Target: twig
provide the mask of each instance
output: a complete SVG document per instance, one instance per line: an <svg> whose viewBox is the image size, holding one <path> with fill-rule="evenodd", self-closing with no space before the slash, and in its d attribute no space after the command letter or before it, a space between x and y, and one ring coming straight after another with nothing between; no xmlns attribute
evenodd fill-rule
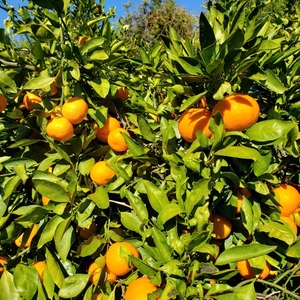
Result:
<svg viewBox="0 0 300 300"><path fill-rule="evenodd" d="M280 291L275 291L271 293L272 294L266 295L262 294L258 293L257 292L256 299L261 299L265 300L269 298L274 299L276 299L274 298L270 298L277 294L279 294L282 292ZM277 297L276 297L277 300L279 298Z"/></svg>
<svg viewBox="0 0 300 300"><path fill-rule="evenodd" d="M38 69L30 65L23 65L17 62L13 62L4 60L5 59L0 59L0 63L1 63L6 66L12 68L20 68L31 71L36 72L40 72L41 70L42 69Z"/></svg>
<svg viewBox="0 0 300 300"><path fill-rule="evenodd" d="M129 208L131 209L133 208L129 205L125 203L113 200L109 200L109 202L110 202L124 206Z"/></svg>

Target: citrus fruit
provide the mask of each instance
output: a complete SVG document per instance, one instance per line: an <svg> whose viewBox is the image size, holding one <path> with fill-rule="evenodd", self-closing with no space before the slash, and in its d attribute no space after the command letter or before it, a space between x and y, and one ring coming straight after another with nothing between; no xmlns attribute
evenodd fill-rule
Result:
<svg viewBox="0 0 300 300"><path fill-rule="evenodd" d="M232 227L231 221L226 217L220 214L214 214L211 216L211 220L213 223L213 232L211 233L215 234L215 237L214 238L218 240L220 239L224 239L226 238L230 235Z"/></svg>
<svg viewBox="0 0 300 300"><path fill-rule="evenodd" d="M56 117L49 120L46 126L46 132L48 136L58 141L66 141L70 139L73 135L74 134L74 130L73 126L70 122L69 120L64 117Z"/></svg>
<svg viewBox="0 0 300 300"><path fill-rule="evenodd" d="M99 128L97 128L97 132L96 135L97 139L101 141L102 142L107 143L108 135L113 129L121 127L120 122L115 118L108 116L106 122L103 127Z"/></svg>
<svg viewBox="0 0 300 300"><path fill-rule="evenodd" d="M78 45L80 46L84 44L84 42L85 42L91 39L91 36L80 36L78 39Z"/></svg>
<svg viewBox="0 0 300 300"><path fill-rule="evenodd" d="M90 274L90 279L89 277L90 282L96 285L100 277L102 268L95 262L92 262L89 266L88 270L88 274Z"/></svg>
<svg viewBox="0 0 300 300"><path fill-rule="evenodd" d="M92 222L89 228L81 228L78 226L77 225L76 231L79 231L79 235L84 238L87 239L96 234L97 230L97 226L95 222Z"/></svg>
<svg viewBox="0 0 300 300"><path fill-rule="evenodd" d="M6 257L2 256L0 256L0 276L3 274L4 270L4 266L5 264L8 260Z"/></svg>
<svg viewBox="0 0 300 300"><path fill-rule="evenodd" d="M291 216L281 216L280 219L282 221L286 224L289 224L294 232L295 232L296 236L298 233L298 228L295 222L294 221L293 215L289 215Z"/></svg>
<svg viewBox="0 0 300 300"><path fill-rule="evenodd" d="M130 283L126 290L124 297L124 300L147 300L148 298L148 294L155 292L158 288L156 285L152 284L150 278L146 277L142 277L137 279Z"/></svg>
<svg viewBox="0 0 300 300"><path fill-rule="evenodd" d="M51 96L55 96L58 92L58 90L55 82L54 81L51 85L51 89L50 94Z"/></svg>
<svg viewBox="0 0 300 300"><path fill-rule="evenodd" d="M109 284L112 284L116 281L117 277L117 276L108 269L106 271L106 275L105 282L109 282Z"/></svg>
<svg viewBox="0 0 300 300"><path fill-rule="evenodd" d="M108 138L107 140L108 144L111 148L112 149L117 152L121 152L127 150L128 148L124 138L121 133L125 133L126 135L130 137L130 136L129 132L125 129L121 128L115 128L108 134Z"/></svg>
<svg viewBox="0 0 300 300"><path fill-rule="evenodd" d="M115 173L112 169L108 167L109 163L104 161L100 161L100 162L95 163L91 169L90 174L90 178L98 185L102 186L107 184L112 178L115 174Z"/></svg>
<svg viewBox="0 0 300 300"><path fill-rule="evenodd" d="M34 262L32 265L37 271L39 275L40 280L43 281L44 275L44 271L46 267L46 265L45 261L36 261L38 262Z"/></svg>
<svg viewBox="0 0 300 300"><path fill-rule="evenodd" d="M30 235L29 236L27 240L24 245L24 248L28 248L30 245L32 240L36 234L38 230L38 225L36 224L35 223L31 229ZM24 235L24 233L22 233L15 241L16 246L19 247L21 246L23 237Z"/></svg>
<svg viewBox="0 0 300 300"><path fill-rule="evenodd" d="M32 110L34 107L36 105L42 102L42 98L38 95L30 92L26 94L23 99L23 103L28 110Z"/></svg>
<svg viewBox="0 0 300 300"><path fill-rule="evenodd" d="M196 140L196 131L200 131L208 137L209 137L213 134L212 133L209 129L209 124L211 116L211 112L208 110L204 108L189 108L181 115L178 121L178 129L180 134L183 139L191 143Z"/></svg>
<svg viewBox="0 0 300 300"><path fill-rule="evenodd" d="M236 195L237 193L238 200L236 213L239 214L241 212L241 208L243 199L243 196L247 198L249 198L251 196L251 192L246 188L242 188L238 190L237 189Z"/></svg>
<svg viewBox="0 0 300 300"><path fill-rule="evenodd" d="M250 264L248 260L242 260L237 263L237 269L242 277L246 279L256 278L255 273ZM262 270L258 277L260 279L264 279L269 275L270 269L270 265L267 261L266 264L264 268Z"/></svg>
<svg viewBox="0 0 300 300"><path fill-rule="evenodd" d="M293 215L294 219L295 222L297 226L300 226L300 209L298 208L297 208L292 215Z"/></svg>
<svg viewBox="0 0 300 300"><path fill-rule="evenodd" d="M49 201L50 203L50 198L46 197L47 196L42 195L42 200L41 198L43 205L48 205Z"/></svg>
<svg viewBox="0 0 300 300"><path fill-rule="evenodd" d="M102 294L93 294L91 300L102 300L102 296L103 298Z"/></svg>
<svg viewBox="0 0 300 300"><path fill-rule="evenodd" d="M288 216L292 214L297 209L300 204L300 195L298 191L293 186L286 184L284 184L274 188L273 192L275 193L277 202L280 204L279 209L281 211L281 215L284 216Z"/></svg>
<svg viewBox="0 0 300 300"><path fill-rule="evenodd" d="M129 93L128 89L127 89L123 87L118 87L117 90L116 97L121 100L124 101L128 98L129 94Z"/></svg>
<svg viewBox="0 0 300 300"><path fill-rule="evenodd" d="M139 253L137 249L131 244L128 242L124 241L122 242L117 242L111 245L107 251L106 254L106 265L107 267L110 271L111 272L117 276L122 276L127 274L132 269L133 265L129 266L125 258L126 257L120 256L122 255L121 248L125 249L124 253L130 252L129 253L129 254L137 258L139 257Z"/></svg>
<svg viewBox="0 0 300 300"><path fill-rule="evenodd" d="M82 122L87 115L88 111L88 106L85 100L81 98L75 97L69 99L63 104L62 109L62 115L67 119L68 119L71 124L78 124Z"/></svg>
<svg viewBox="0 0 300 300"><path fill-rule="evenodd" d="M218 101L216 105L212 108L212 115L219 111L223 119L226 131L241 131L249 128L257 122L260 113L260 109L258 104L256 100L250 96L246 94L234 94L225 96L223 100Z"/></svg>
<svg viewBox="0 0 300 300"><path fill-rule="evenodd" d="M0 94L0 114L5 109L7 105L7 101L6 97L2 94Z"/></svg>

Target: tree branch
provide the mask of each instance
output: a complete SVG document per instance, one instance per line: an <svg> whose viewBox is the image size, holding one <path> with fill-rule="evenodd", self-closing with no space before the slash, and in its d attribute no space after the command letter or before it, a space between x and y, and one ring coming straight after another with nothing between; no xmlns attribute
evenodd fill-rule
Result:
<svg viewBox="0 0 300 300"><path fill-rule="evenodd" d="M23 65L17 62L13 62L4 60L5 59L0 59L0 63L4 65L5 67L16 68L20 68L30 71L36 72L40 72L42 70L37 68L36 68L30 65Z"/></svg>

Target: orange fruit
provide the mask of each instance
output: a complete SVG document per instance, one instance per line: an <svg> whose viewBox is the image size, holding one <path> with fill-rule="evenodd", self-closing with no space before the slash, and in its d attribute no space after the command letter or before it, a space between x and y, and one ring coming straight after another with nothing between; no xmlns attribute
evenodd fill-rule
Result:
<svg viewBox="0 0 300 300"><path fill-rule="evenodd" d="M115 118L108 116L106 122L103 127L99 128L97 128L97 132L96 135L97 139L101 141L102 142L107 143L108 135L113 129L121 127L120 122Z"/></svg>
<svg viewBox="0 0 300 300"><path fill-rule="evenodd" d="M117 277L117 276L108 269L106 271L106 275L105 282L109 282L111 285L116 281Z"/></svg>
<svg viewBox="0 0 300 300"><path fill-rule="evenodd" d="M280 219L282 221L285 223L289 224L292 228L296 235L298 234L298 228L294 221L293 215L289 215L291 216L281 216Z"/></svg>
<svg viewBox="0 0 300 300"><path fill-rule="evenodd" d="M281 215L284 216L288 216L292 214L293 214L300 204L300 195L298 191L293 186L285 184L275 187L273 191L277 197L276 198L277 202L280 204L279 209L281 211Z"/></svg>
<svg viewBox="0 0 300 300"><path fill-rule="evenodd" d="M237 269L242 277L246 279L256 278L255 273L250 264L248 260L242 260L244 261L239 261L237 264ZM270 269L270 264L267 262L265 266L262 270L258 277L260 279L265 279L269 275Z"/></svg>
<svg viewBox="0 0 300 300"><path fill-rule="evenodd" d="M77 225L76 231L79 231L79 235L84 238L87 239L96 234L97 230L97 226L95 222L92 222L89 228L81 228L78 226Z"/></svg>
<svg viewBox="0 0 300 300"><path fill-rule="evenodd" d="M244 195L247 199L248 198L251 196L251 192L246 188L242 188L238 190L237 189L236 195L237 193L238 201L236 213L239 214L241 211L241 209L243 198Z"/></svg>
<svg viewBox="0 0 300 300"><path fill-rule="evenodd" d="M226 217L220 214L214 214L211 216L211 220L213 223L213 232L211 233L215 234L215 237L214 238L218 240L227 238L230 234L232 229L232 225L230 220Z"/></svg>
<svg viewBox="0 0 300 300"><path fill-rule="evenodd" d="M102 300L102 294L93 294L91 300Z"/></svg>
<svg viewBox="0 0 300 300"><path fill-rule="evenodd" d="M112 169L108 167L109 163L104 161L100 161L100 162L95 163L91 169L90 174L90 178L98 185L102 186L107 184L112 178L115 174L115 173Z"/></svg>
<svg viewBox="0 0 300 300"><path fill-rule="evenodd" d="M270 270L269 274L267 278L268 279L275 279L273 278L277 277L278 273L278 270Z"/></svg>
<svg viewBox="0 0 300 300"><path fill-rule="evenodd" d="M67 118L63 117L56 117L49 120L46 126L46 132L48 136L58 141L66 141L70 139L73 135L74 134L74 130L73 126Z"/></svg>
<svg viewBox="0 0 300 300"><path fill-rule="evenodd" d="M178 121L178 129L180 134L183 139L191 143L196 140L196 131L200 131L208 137L209 137L213 134L212 133L209 129L209 124L211 116L211 112L208 110L204 108L189 108L181 115Z"/></svg>
<svg viewBox="0 0 300 300"><path fill-rule="evenodd" d="M35 223L31 229L30 235L29 236L27 240L24 245L24 248L28 248L30 245L32 240L36 234L38 230L38 225L36 224ZM21 246L24 233L20 235L15 241L16 246L19 247Z"/></svg>
<svg viewBox="0 0 300 300"><path fill-rule="evenodd" d="M84 44L84 42L85 42L91 39L91 36L80 36L78 39L78 45L80 46Z"/></svg>
<svg viewBox="0 0 300 300"><path fill-rule="evenodd" d="M58 92L57 86L56 85L54 81L51 85L51 90L50 95L53 96L57 94Z"/></svg>
<svg viewBox="0 0 300 300"><path fill-rule="evenodd" d="M121 101L125 101L128 98L129 94L129 93L128 89L127 89L123 87L118 87L117 90L116 96L117 98L123 100Z"/></svg>
<svg viewBox="0 0 300 300"><path fill-rule="evenodd" d="M128 148L124 138L121 133L125 133L126 135L130 137L130 136L129 132L125 129L121 128L116 128L112 130L108 135L107 141L109 146L115 151L117 152L121 152L127 150Z"/></svg>
<svg viewBox="0 0 300 300"><path fill-rule="evenodd" d="M246 129L250 127L256 123L258 119L260 113L260 109L258 104L256 100L250 96L246 94L234 94L225 96L223 100L218 101L216 105L212 108L212 115L219 111L223 119L226 131L241 131Z"/></svg>
<svg viewBox="0 0 300 300"><path fill-rule="evenodd" d="M142 277L137 279L130 283L126 290L124 297L124 300L147 300L148 298L148 294L155 292L158 288L156 285L152 284L150 278L146 277Z"/></svg>
<svg viewBox="0 0 300 300"><path fill-rule="evenodd" d="M292 215L293 215L294 219L295 222L297 226L300 226L300 209L298 208L297 208Z"/></svg>
<svg viewBox="0 0 300 300"><path fill-rule="evenodd" d="M81 98L77 97L74 97L69 99L63 104L62 109L62 115L66 118L68 119L71 124L78 124L82 122L87 115L88 111L88 106L85 100Z"/></svg>
<svg viewBox="0 0 300 300"><path fill-rule="evenodd" d="M5 264L8 260L6 257L2 256L0 256L0 276L3 274L4 270L4 266Z"/></svg>
<svg viewBox="0 0 300 300"><path fill-rule="evenodd" d="M28 110L32 110L34 107L36 105L42 102L42 98L38 95L30 92L26 94L23 99L23 103Z"/></svg>
<svg viewBox="0 0 300 300"><path fill-rule="evenodd" d="M7 105L7 101L6 97L2 94L0 94L0 114L5 109Z"/></svg>
<svg viewBox="0 0 300 300"><path fill-rule="evenodd" d="M91 283L94 283L92 284L96 285L99 279L101 274L101 270L102 270L100 266L95 262L92 262L89 266L88 270L88 274L91 274L89 279Z"/></svg>
<svg viewBox="0 0 300 300"><path fill-rule="evenodd" d="M37 271L39 275L40 280L43 281L44 275L44 271L46 267L46 265L45 261L36 261L38 262L34 262L32 265Z"/></svg>
<svg viewBox="0 0 300 300"><path fill-rule="evenodd" d="M43 205L48 205L48 204L50 201L51 200L47 197L43 195L42 196L42 200L41 198Z"/></svg>
<svg viewBox="0 0 300 300"><path fill-rule="evenodd" d="M107 267L110 271L111 272L117 276L122 276L127 274L134 267L133 265L129 266L125 258L121 256L120 252L122 247L126 248L131 254L133 256L137 258L139 257L139 253L137 249L131 244L128 242L125 241L121 242L117 242L111 245L107 251L106 254L106 265Z"/></svg>

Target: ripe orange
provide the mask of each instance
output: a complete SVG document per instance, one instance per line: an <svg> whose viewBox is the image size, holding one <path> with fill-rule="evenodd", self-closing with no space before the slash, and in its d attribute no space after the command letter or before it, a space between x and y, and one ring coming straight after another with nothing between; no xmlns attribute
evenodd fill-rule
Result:
<svg viewBox="0 0 300 300"><path fill-rule="evenodd" d="M32 110L34 107L36 105L42 102L42 98L38 95L30 92L26 94L23 99L23 103L28 110Z"/></svg>
<svg viewBox="0 0 300 300"><path fill-rule="evenodd" d="M296 235L298 234L298 228L294 221L293 215L289 215L291 216L281 216L280 219L282 221L285 223L289 224L292 228Z"/></svg>
<svg viewBox="0 0 300 300"><path fill-rule="evenodd" d="M300 195L298 191L293 186L285 184L275 187L273 191L277 197L276 198L276 199L280 205L279 207L282 216L288 216L292 214L297 209L300 204Z"/></svg>
<svg viewBox="0 0 300 300"><path fill-rule="evenodd" d="M87 239L96 234L97 232L97 226L95 222L92 222L89 228L81 228L78 226L77 225L76 232L80 231L79 232L79 235L84 238Z"/></svg>
<svg viewBox="0 0 300 300"><path fill-rule="evenodd" d="M37 271L39 275L40 280L43 281L44 277L44 271L46 267L46 265L45 261L36 261L38 262L34 262L32 265Z"/></svg>
<svg viewBox="0 0 300 300"><path fill-rule="evenodd" d="M137 258L139 257L139 253L137 249L131 244L128 242L122 241L124 242L117 242L111 245L107 251L106 256L106 265L107 267L110 271L111 272L117 276L122 276L127 274L133 267L133 265L129 266L125 258L121 256L120 252L122 247L126 248L131 254L132 255Z"/></svg>
<svg viewBox="0 0 300 300"><path fill-rule="evenodd" d="M115 173L112 169L108 167L109 163L104 161L100 161L100 162L95 163L91 169L90 174L90 178L98 185L102 186L107 184L112 178L115 174Z"/></svg>
<svg viewBox="0 0 300 300"><path fill-rule="evenodd" d="M105 282L110 282L108 283L112 285L116 280L117 278L117 276L108 269L106 271L106 275Z"/></svg>
<svg viewBox="0 0 300 300"><path fill-rule="evenodd" d="M122 136L121 132L126 134L126 135L130 137L130 135L128 131L122 128L115 128L108 134L108 138L107 141L109 145L113 150L117 152L121 152L127 150L128 148L128 147L123 136Z"/></svg>
<svg viewBox="0 0 300 300"><path fill-rule="evenodd" d="M73 126L67 118L63 117L56 117L49 120L46 126L46 132L48 136L58 141L66 141L70 139L73 135L74 134L74 130Z"/></svg>
<svg viewBox="0 0 300 300"><path fill-rule="evenodd" d="M218 110L223 118L226 131L241 131L246 129L250 127L256 123L258 119L260 113L260 109L258 104L256 100L250 96L246 94L233 94L225 96L223 100L217 102L217 104L213 107L212 112L213 116Z"/></svg>
<svg viewBox="0 0 300 300"><path fill-rule="evenodd" d="M8 260L6 257L2 256L0 256L0 276L3 274L4 270L4 266L5 264Z"/></svg>
<svg viewBox="0 0 300 300"><path fill-rule="evenodd" d="M88 274L91 274L89 279L91 283L94 283L92 284L96 285L100 277L102 268L95 262L95 261L91 263L88 269Z"/></svg>
<svg viewBox="0 0 300 300"><path fill-rule="evenodd" d="M117 90L116 96L117 98L123 100L121 101L125 101L128 98L129 94L129 93L128 89L127 89L123 87L118 87Z"/></svg>
<svg viewBox="0 0 300 300"><path fill-rule="evenodd" d="M156 285L152 284L150 278L146 277L142 277L135 280L129 284L126 291L124 296L124 300L147 300L148 298L148 294L155 292L158 288Z"/></svg>
<svg viewBox="0 0 300 300"><path fill-rule="evenodd" d="M24 243L24 248L28 248L30 245L32 241L32 240L36 234L38 230L38 225L36 224L35 223L31 229L30 235L29 236L25 244ZM16 246L19 247L21 246L24 233L22 233L15 241Z"/></svg>
<svg viewBox="0 0 300 300"><path fill-rule="evenodd" d="M97 139L101 141L102 142L107 143L108 135L113 129L121 127L120 122L115 118L108 116L106 122L103 127L99 128L97 128L97 132L96 135Z"/></svg>
<svg viewBox="0 0 300 300"><path fill-rule="evenodd" d="M78 39L78 45L80 46L84 44L84 42L85 42L91 39L91 36L80 36Z"/></svg>
<svg viewBox="0 0 300 300"><path fill-rule="evenodd" d="M211 112L208 110L204 108L189 108L181 115L178 121L178 129L180 134L183 139L191 143L196 140L196 131L200 131L208 137L209 137L213 134L212 133L209 129L209 124L211 116Z"/></svg>
<svg viewBox="0 0 300 300"><path fill-rule="evenodd" d="M102 300L102 294L96 294L92 295L92 296L91 300Z"/></svg>
<svg viewBox="0 0 300 300"><path fill-rule="evenodd" d="M237 193L238 201L236 213L239 214L241 211L241 209L243 198L244 195L247 199L248 198L251 196L251 192L246 188L242 188L238 190L237 189L236 195Z"/></svg>
<svg viewBox="0 0 300 300"><path fill-rule="evenodd" d="M88 106L85 100L81 98L75 97L69 99L63 104L62 109L62 115L69 120L70 123L74 124L78 124L82 122L87 115L88 111Z"/></svg>
<svg viewBox="0 0 300 300"><path fill-rule="evenodd" d="M247 279L256 278L255 273L250 264L248 260L242 260L244 261L239 261L237 264L237 269L243 278ZM270 269L270 264L267 262L265 266L262 270L258 277L260 279L264 279L269 275Z"/></svg>
<svg viewBox="0 0 300 300"><path fill-rule="evenodd" d="M297 226L300 226L300 209L298 208L297 208L292 215L293 215L294 219L295 222Z"/></svg>
<svg viewBox="0 0 300 300"><path fill-rule="evenodd" d="M43 195L42 196L42 200L41 198L43 205L48 205L48 204L50 201L51 200L47 197Z"/></svg>
<svg viewBox="0 0 300 300"><path fill-rule="evenodd" d="M215 237L214 238L218 240L227 238L230 234L232 229L232 225L230 220L226 217L220 214L214 214L211 216L211 220L213 223L213 232L211 233L215 234Z"/></svg>
<svg viewBox="0 0 300 300"><path fill-rule="evenodd" d="M2 94L0 94L0 114L5 109L7 105L7 101L6 97Z"/></svg>

